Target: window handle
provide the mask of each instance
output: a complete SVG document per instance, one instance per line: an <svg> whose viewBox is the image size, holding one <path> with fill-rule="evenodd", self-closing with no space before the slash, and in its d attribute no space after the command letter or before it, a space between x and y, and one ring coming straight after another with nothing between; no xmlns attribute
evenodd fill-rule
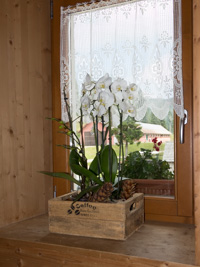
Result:
<svg viewBox="0 0 200 267"><path fill-rule="evenodd" d="M180 121L180 144L183 144L184 142L184 125L186 125L188 121L188 112L185 108L184 110L184 118L181 118Z"/></svg>

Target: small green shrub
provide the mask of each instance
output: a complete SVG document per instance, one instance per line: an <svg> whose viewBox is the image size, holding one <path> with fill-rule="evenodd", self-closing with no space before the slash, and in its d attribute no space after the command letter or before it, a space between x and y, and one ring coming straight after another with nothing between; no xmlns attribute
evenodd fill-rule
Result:
<svg viewBox="0 0 200 267"><path fill-rule="evenodd" d="M170 170L169 162L158 159L158 157L153 157L151 150L147 150L141 149L142 154L138 151L135 151L129 154L126 159L123 166L122 167L122 174L124 177L136 179L167 179L169 180L174 179L174 175Z"/></svg>

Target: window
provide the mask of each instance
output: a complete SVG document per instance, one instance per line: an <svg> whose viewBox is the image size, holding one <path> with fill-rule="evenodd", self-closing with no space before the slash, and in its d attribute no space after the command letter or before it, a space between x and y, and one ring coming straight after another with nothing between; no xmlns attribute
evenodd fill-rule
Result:
<svg viewBox="0 0 200 267"><path fill-rule="evenodd" d="M175 167L177 175L176 180L175 199L169 199L161 200L158 198L146 198L146 218L152 218L157 219L164 218L167 220L176 221L187 221L187 219L191 222L193 214L192 205L192 195L191 166L191 146L186 140L185 144L181 147L178 143L178 119L176 119L175 124L175 140L176 162L176 167ZM52 65L58 72L60 59L59 54L59 43L58 41L60 37L59 27L60 27L59 23L58 23L60 15L60 3L56 3L54 8L56 12L53 23L53 29L54 35L53 39L54 57L54 63L57 63ZM186 56L183 56L183 70L186 77L188 74L191 80L191 75L190 64L188 64ZM191 112L191 91L190 86L192 85L187 83L185 93L190 95L185 97L188 108ZM183 34L183 55L186 55L189 47L189 53L191 49L188 43L186 49L186 39ZM141 1L137 3L143 5L141 10L145 10L145 5L151 5L153 6L156 1ZM188 124L186 131L185 137L189 138L191 134L190 125L192 124ZM183 18L183 21L185 21L185 25L191 25L190 16L189 16ZM183 1L185 10L189 9L188 8L186 1ZM97 62L97 56L92 58L94 59L90 59L91 62ZM67 56L67 63L64 67L69 67L68 63L71 62ZM170 1L161 1L162 3L167 5ZM59 85L59 77L53 79L57 81L57 85ZM73 1L69 3L66 3L72 5L76 3ZM70 65L75 67L75 61ZM59 92L56 91L56 95L58 99ZM186 194L189 200L185 199ZM57 98L56 103L59 102ZM57 108L59 110L59 104Z"/></svg>

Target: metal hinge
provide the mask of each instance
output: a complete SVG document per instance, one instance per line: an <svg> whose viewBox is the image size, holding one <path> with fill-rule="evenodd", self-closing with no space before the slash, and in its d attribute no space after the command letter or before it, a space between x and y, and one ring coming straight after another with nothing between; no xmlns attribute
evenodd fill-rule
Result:
<svg viewBox="0 0 200 267"><path fill-rule="evenodd" d="M50 0L50 18L53 19L53 0Z"/></svg>

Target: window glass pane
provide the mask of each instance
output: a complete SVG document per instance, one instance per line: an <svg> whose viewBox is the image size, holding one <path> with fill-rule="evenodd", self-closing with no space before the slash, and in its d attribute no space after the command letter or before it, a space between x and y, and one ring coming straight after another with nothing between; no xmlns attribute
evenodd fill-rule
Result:
<svg viewBox="0 0 200 267"><path fill-rule="evenodd" d="M72 88L72 102L74 113L80 105L81 91L86 73L89 73L95 82L107 72L113 79L123 78L129 83L136 83L138 87L142 90L143 96L142 102L138 104L138 108L134 123L141 128L141 138L124 141L126 156L132 157L134 161L138 154L134 151L140 151L141 169L140 174L135 173L136 178L144 178L149 181L148 188L141 191L149 195L151 185L150 180L166 180L164 189L160 189L159 185L155 185L151 194L167 196L174 196L174 179L173 175L174 167L174 129L173 106L173 45L174 37L173 0L165 1L158 0L156 1L141 1L130 3L123 3L119 5L70 15L70 61ZM95 155L93 132L93 127L91 122L87 122L84 128L84 137L88 159L92 160ZM114 148L118 154L117 137L117 133L113 139ZM142 163L146 158L146 164ZM101 132L101 124L99 128ZM132 169L136 168L134 165Z"/></svg>

